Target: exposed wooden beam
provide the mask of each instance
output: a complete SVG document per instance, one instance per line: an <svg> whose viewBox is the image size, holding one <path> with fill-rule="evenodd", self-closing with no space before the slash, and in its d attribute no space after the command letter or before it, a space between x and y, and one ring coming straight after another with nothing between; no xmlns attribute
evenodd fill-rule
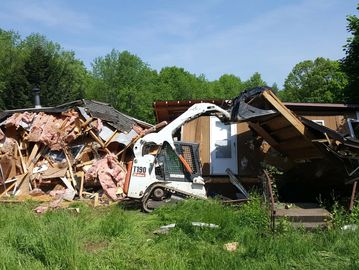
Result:
<svg viewBox="0 0 359 270"><path fill-rule="evenodd" d="M279 144L265 129L261 127L258 123L248 122L249 126L253 129L265 140L272 146L276 148Z"/></svg>

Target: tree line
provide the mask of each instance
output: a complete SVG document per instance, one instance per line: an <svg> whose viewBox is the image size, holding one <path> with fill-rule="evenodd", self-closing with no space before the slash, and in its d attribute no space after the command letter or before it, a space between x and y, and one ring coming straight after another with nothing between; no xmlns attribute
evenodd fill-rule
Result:
<svg viewBox="0 0 359 270"><path fill-rule="evenodd" d="M38 86L41 90L41 102L43 106L53 106L80 98L94 99L109 103L117 109L130 115L149 122L154 122L154 117L152 105L155 100L163 100L204 99L208 98L229 99L236 96L245 89L253 87L267 85L258 72L254 73L249 79L243 80L238 76L231 74L224 74L218 80L210 81L203 75L192 74L184 69L176 66L164 67L158 72L137 56L127 51L120 51L113 49L108 55L97 57L91 64L91 68L87 69L81 60L76 58L74 52L65 50L57 43L51 41L39 34L32 34L23 39L15 32L0 29L0 109L11 109L33 107L33 98L32 89ZM324 102L331 103L336 102L359 103L359 28L359 18L355 15L347 17L348 23L347 30L351 35L344 47L346 55L342 60L332 60L319 57L313 60L307 60L296 64L285 80L284 88L279 90L276 84L272 85L273 90L279 95L282 100L292 102Z"/></svg>

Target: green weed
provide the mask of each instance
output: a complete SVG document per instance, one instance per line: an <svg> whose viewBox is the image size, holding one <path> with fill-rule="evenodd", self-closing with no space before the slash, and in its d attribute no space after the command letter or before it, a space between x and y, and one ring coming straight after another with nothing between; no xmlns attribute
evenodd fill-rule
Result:
<svg viewBox="0 0 359 270"><path fill-rule="evenodd" d="M0 205L0 269L213 269L358 269L359 249L359 231L342 231L340 227L350 221L357 225L359 209L355 207L351 215L347 215L339 206L334 207L333 216L335 226L326 231L306 232L302 230L284 229L273 234L270 230L268 212L263 208L260 199L255 197L252 201L239 207L225 206L220 201L210 200L191 200L163 207L150 214L145 214L137 210L125 210L116 205L111 207L94 209L80 204L75 205L80 208L80 213L64 209L50 212L43 215L37 215L32 212L33 204L11 205ZM166 235L156 235L152 233L160 227L174 222L178 225ZM194 227L190 222L200 222L216 224L220 228ZM237 242L238 247L236 251L230 252L224 249L224 243Z"/></svg>

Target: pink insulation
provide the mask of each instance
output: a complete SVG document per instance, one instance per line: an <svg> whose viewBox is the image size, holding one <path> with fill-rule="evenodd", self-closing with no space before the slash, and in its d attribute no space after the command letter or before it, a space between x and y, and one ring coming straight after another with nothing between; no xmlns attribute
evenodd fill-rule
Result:
<svg viewBox="0 0 359 270"><path fill-rule="evenodd" d="M17 129L19 126L21 121L27 124L29 124L33 121L35 114L36 113L23 112L25 113L15 113L8 118L7 119L5 123L6 126L15 126Z"/></svg>
<svg viewBox="0 0 359 270"><path fill-rule="evenodd" d="M4 140L5 136L5 135L1 129L0 130L0 142Z"/></svg>
<svg viewBox="0 0 359 270"><path fill-rule="evenodd" d="M107 195L113 200L115 201L119 199L117 195L119 188L123 189L126 173L126 169L119 164L115 155L110 154L95 162L91 168L86 172L85 179L89 180L98 178L102 187Z"/></svg>
<svg viewBox="0 0 359 270"><path fill-rule="evenodd" d="M35 113L23 112L25 113L16 113L7 119L5 123L6 127L13 126L19 128L21 121L29 125L29 133L26 139L30 142L41 142L48 146L52 150L59 150L72 141L77 138L81 131L79 127L80 126L79 115L76 111L71 110L58 115L47 114L43 112ZM0 133L0 141L3 136Z"/></svg>

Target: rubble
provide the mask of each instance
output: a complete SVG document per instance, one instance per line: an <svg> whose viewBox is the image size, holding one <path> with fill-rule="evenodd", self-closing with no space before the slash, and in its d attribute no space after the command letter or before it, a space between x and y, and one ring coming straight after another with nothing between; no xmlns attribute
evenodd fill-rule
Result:
<svg viewBox="0 0 359 270"><path fill-rule="evenodd" d="M224 244L223 248L226 250L230 252L234 252L235 251L238 249L239 243L237 242L230 242L232 243L228 243Z"/></svg>
<svg viewBox="0 0 359 270"><path fill-rule="evenodd" d="M155 234L168 234L170 230L176 227L176 225L177 224L173 223L171 224L170 224L162 226L158 229L153 232ZM214 224L210 223L198 222L191 222L190 224L195 227L205 228L209 228L214 229L220 228L219 225Z"/></svg>
<svg viewBox="0 0 359 270"><path fill-rule="evenodd" d="M40 206L34 210L39 213L45 212L50 208L56 208L64 200L69 201L81 199L92 199L96 205L104 201L119 201L125 197L123 190L127 171L126 164L132 157L131 147L137 138L144 135L153 126L119 112L107 104L85 100L81 100L55 107L7 111L0 113L0 199L11 198L22 200L45 197L45 201L52 201L47 205Z"/></svg>

